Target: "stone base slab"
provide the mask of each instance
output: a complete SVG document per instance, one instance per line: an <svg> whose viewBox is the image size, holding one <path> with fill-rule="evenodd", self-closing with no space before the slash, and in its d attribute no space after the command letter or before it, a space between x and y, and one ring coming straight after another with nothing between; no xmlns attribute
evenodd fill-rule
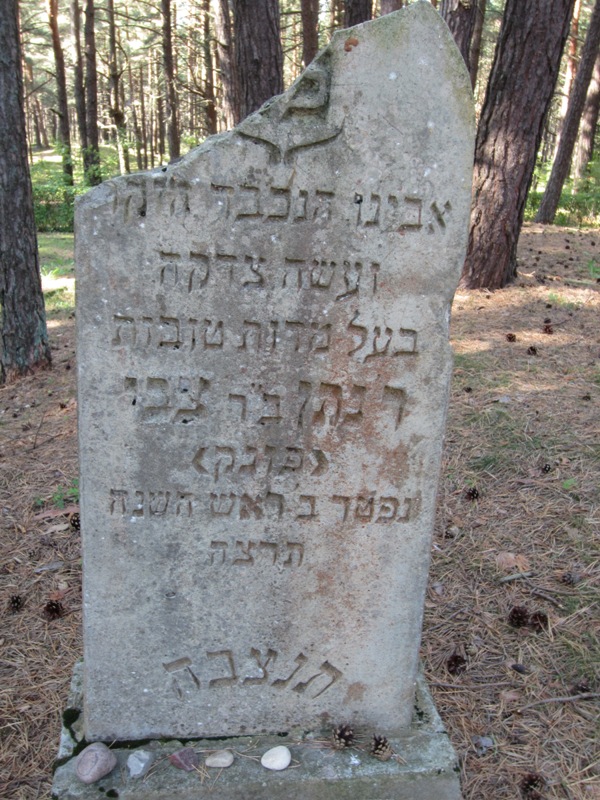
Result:
<svg viewBox="0 0 600 800"><path fill-rule="evenodd" d="M396 755L386 762L380 762L368 753L371 731L357 731L359 746L339 751L330 745L330 731L323 734L294 731L286 735L241 737L226 739L206 739L183 743L178 740L118 743L111 748L118 758L118 766L107 776L93 785L85 785L75 776L75 757L87 743L82 738L81 712L82 706L81 680L82 663L75 668L68 710L66 710L52 792L54 800L88 800L102 798L119 798L123 800L289 800L462 800L456 757L423 679L419 677L412 726L405 734L388 739ZM231 749L235 755L233 766L222 770L201 768L198 772L186 773L173 767L166 757L185 745L193 747L201 756L201 765L208 752L220 749ZM260 756L271 747L285 744L292 752L292 765L283 772L271 772L260 766ZM156 754L151 769L144 778L129 778L126 762L132 751L142 748Z"/></svg>

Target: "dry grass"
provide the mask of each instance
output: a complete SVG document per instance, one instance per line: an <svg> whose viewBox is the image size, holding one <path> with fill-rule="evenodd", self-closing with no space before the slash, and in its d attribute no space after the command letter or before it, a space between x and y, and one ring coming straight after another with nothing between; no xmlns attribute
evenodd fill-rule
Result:
<svg viewBox="0 0 600 800"><path fill-rule="evenodd" d="M452 339L457 356L422 652L435 698L461 760L465 800L532 798L600 799L598 742L600 547L600 415L600 268L600 236L562 229L529 227L520 242L521 276L517 285L492 295L480 292L456 296ZM80 656L80 568L78 535L57 503L70 501L66 490L77 476L75 415L74 334L68 312L56 311L50 324L55 368L0 390L0 797L10 800L48 799L52 765L73 662ZM507 617L515 605L546 613L550 625L542 631L511 627ZM50 620L43 608L52 599L62 604L64 615ZM23 609L13 613L9 603L15 594L23 598ZM584 690L592 697L535 704L543 700L573 697ZM455 652L464 659L464 671L451 675L461 660L447 661ZM563 583L565 572L575 576L575 585ZM467 489L478 489L478 499L468 499ZM531 577L501 580L523 571Z"/></svg>

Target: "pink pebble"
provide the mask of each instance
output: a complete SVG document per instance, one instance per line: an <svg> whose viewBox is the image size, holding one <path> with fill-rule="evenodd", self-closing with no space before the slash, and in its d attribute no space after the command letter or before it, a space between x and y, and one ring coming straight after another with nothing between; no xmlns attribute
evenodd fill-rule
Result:
<svg viewBox="0 0 600 800"><path fill-rule="evenodd" d="M78 778L85 784L91 784L96 782L111 772L117 764L117 759L114 753L104 744L100 742L96 742L86 747L79 755L76 760L75 771Z"/></svg>

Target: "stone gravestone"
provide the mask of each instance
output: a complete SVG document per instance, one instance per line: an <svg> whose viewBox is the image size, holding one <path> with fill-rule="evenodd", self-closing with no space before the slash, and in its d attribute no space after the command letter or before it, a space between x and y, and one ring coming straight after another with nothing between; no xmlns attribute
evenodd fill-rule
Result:
<svg viewBox="0 0 600 800"><path fill-rule="evenodd" d="M410 728L418 667L418 653L451 364L448 336L449 310L465 253L470 197L474 115L468 76L446 26L428 2L418 2L401 12L340 33L284 95L274 98L230 133L212 138L177 163L151 173L113 179L83 196L77 208L78 316L82 518L84 542L85 728L87 741L235 736L330 728L342 722L392 735Z"/></svg>

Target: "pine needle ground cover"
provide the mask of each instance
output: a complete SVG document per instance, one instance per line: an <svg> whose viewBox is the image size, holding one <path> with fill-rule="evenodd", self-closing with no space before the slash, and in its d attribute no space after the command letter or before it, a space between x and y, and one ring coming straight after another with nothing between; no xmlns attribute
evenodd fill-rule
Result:
<svg viewBox="0 0 600 800"><path fill-rule="evenodd" d="M494 293L458 293L454 302L452 330L455 367L422 649L426 675L461 762L465 800L524 798L595 800L600 798L599 726L600 676L600 233L529 225L521 238L519 280L513 287ZM60 291L63 301L48 304L54 367L0 390L0 797L10 800L49 799L52 767L73 664L81 655L81 572L78 514L74 326L68 268L45 278L46 292Z"/></svg>

